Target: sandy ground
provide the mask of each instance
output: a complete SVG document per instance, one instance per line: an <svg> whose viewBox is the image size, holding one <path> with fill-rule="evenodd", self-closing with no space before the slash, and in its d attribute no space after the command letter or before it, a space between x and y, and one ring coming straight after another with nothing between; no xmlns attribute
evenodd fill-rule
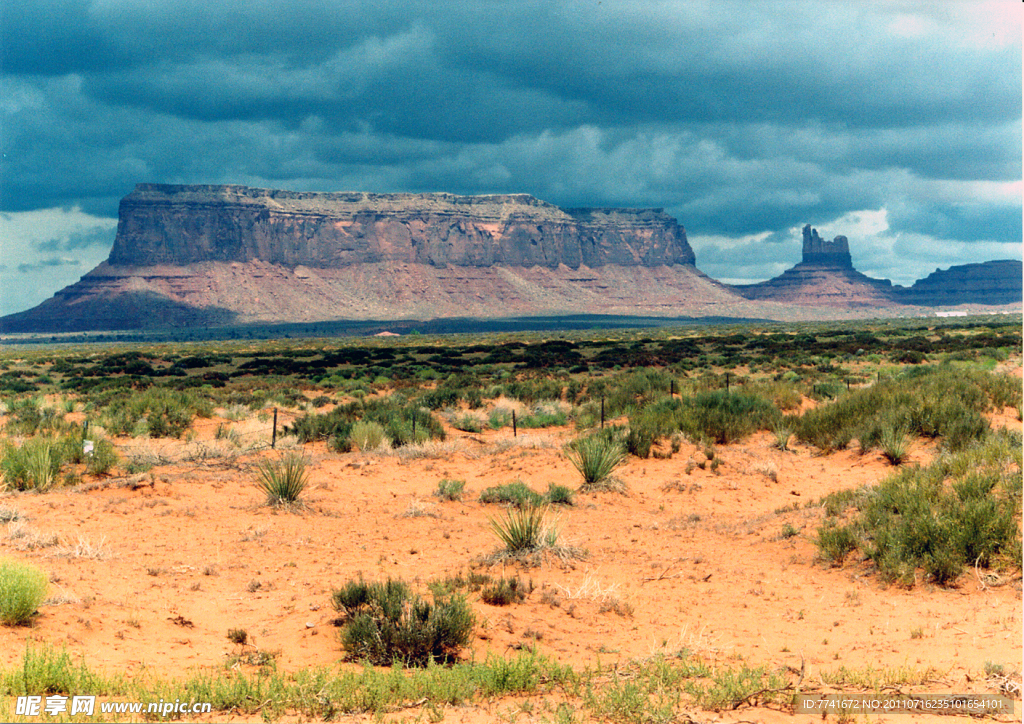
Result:
<svg viewBox="0 0 1024 724"><path fill-rule="evenodd" d="M449 442L432 457L330 452L319 443L305 446L312 477L303 508L287 512L267 507L254 483L258 454L238 456L211 435L217 419L203 422L196 441L119 441L124 445L145 445L174 463L132 478L88 479L77 489L0 496L0 505L18 509L21 519L0 530L0 554L35 563L51 573L51 598L31 627L0 627L0 661L18 663L28 642L47 642L84 655L88 665L108 671L179 676L194 668L221 669L238 648L225 637L229 628L245 628L260 650L277 652L282 671L338 662L342 655L330 601L331 589L358 575L370 578L398 577L417 582L468 571L473 565L494 575L518 573L537 587L524 603L499 608L472 599L480 621L470 655L510 655L526 644L567 664L609 664L687 648L711 660L806 668L807 681L843 666L932 668L937 692L995 692L979 677L986 662L1000 664L1019 678L1022 638L1020 577L981 580L972 568L952 589L921 583L911 590L884 586L859 559L833 569L818 561L813 538L822 510L803 506L834 490L876 483L893 469L878 455L847 451L824 456L803 445L781 452L766 433L717 450L722 463L717 472L693 467L706 456L687 442L671 459L631 459L617 472L627 491L578 494L575 506L558 510L561 540L586 550L587 557L565 563L551 557L541 566L520 570L480 562L498 546L487 520L501 509L476 501L483 488L519 479L542 492L553 482L577 488L579 476L561 451L572 430L526 431L513 440L510 430L472 434L450 431ZM819 721L813 717L750 708L708 716L708 721ZM447 710L450 721L488 721L502 708L494 702ZM432 495L441 478L464 478L467 492L461 502L442 501ZM935 446L918 442L910 464L928 462ZM995 423L1021 429L1008 410ZM31 548L54 534L59 545ZM787 523L801 532L789 538L780 535Z"/></svg>

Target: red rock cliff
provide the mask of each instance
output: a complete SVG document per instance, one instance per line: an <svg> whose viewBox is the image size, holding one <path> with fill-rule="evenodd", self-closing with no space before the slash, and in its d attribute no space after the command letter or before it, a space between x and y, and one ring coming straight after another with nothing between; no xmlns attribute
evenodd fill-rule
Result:
<svg viewBox="0 0 1024 724"><path fill-rule="evenodd" d="M444 266L489 267L493 265L567 267L694 265L695 258L682 227L660 209L562 209L527 195L460 196L449 194L312 193L257 189L240 186L181 186L141 184L121 202L117 236L108 263L115 266L181 265L202 262L247 262L255 260L292 267L302 265L327 269L365 263L400 262Z"/></svg>

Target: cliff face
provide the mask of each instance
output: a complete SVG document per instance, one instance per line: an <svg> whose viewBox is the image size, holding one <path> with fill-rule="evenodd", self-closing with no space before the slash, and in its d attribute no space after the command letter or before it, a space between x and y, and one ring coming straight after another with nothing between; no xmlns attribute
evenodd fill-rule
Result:
<svg viewBox="0 0 1024 724"><path fill-rule="evenodd" d="M460 196L446 194L307 193L256 189L239 186L174 186L141 184L121 202L117 236L108 263L115 266L182 265L207 261L234 262L264 261L272 264L333 268L365 263L400 262L438 266L488 267L493 265L567 267L694 265L694 256L682 227L661 209L561 209L527 195Z"/></svg>
<svg viewBox="0 0 1024 724"><path fill-rule="evenodd" d="M946 270L937 270L924 279L919 280L909 289L901 290L899 296L904 303L926 306L941 306L965 304L1002 305L1021 302L1024 295L1022 280L1024 266L1020 260L998 260L988 262L954 266Z"/></svg>

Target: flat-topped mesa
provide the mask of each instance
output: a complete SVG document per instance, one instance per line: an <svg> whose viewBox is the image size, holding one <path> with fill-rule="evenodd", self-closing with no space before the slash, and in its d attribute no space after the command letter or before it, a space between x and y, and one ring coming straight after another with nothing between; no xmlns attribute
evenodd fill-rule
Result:
<svg viewBox="0 0 1024 724"><path fill-rule="evenodd" d="M365 263L400 262L445 266L487 267L492 266L596 267L611 264L627 266L694 265L695 259L682 226L661 209L562 209L525 194L462 196L444 193L428 194L319 193L258 189L241 186L184 186L141 184L121 202L117 236L107 264L115 266L181 265L202 262L245 262L258 260L290 267L301 266L333 268Z"/></svg>
<svg viewBox="0 0 1024 724"><path fill-rule="evenodd" d="M819 237L818 232L808 224L803 227L803 240L802 263L825 267L846 268L853 269L847 236L836 236L832 242L826 241Z"/></svg>

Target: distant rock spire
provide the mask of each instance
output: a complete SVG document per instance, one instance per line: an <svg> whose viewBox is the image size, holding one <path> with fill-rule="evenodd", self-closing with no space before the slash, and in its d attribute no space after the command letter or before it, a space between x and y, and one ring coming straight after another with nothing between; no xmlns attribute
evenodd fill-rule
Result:
<svg viewBox="0 0 1024 724"><path fill-rule="evenodd" d="M803 227L803 251L802 260L804 264L812 264L816 266L853 269L847 236L836 236L832 242L823 240L811 226L808 224Z"/></svg>

